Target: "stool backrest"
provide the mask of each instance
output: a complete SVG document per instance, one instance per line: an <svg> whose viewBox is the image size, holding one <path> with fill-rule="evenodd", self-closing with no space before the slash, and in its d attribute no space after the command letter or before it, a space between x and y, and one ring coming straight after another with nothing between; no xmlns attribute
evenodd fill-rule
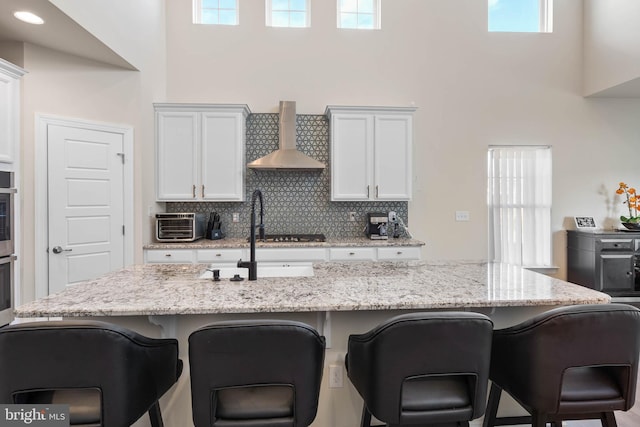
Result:
<svg viewBox="0 0 640 427"><path fill-rule="evenodd" d="M19 324L0 328L0 403L15 403L17 394L47 390L74 389L100 389L102 401L101 415L102 425L127 426L139 419L159 397L174 384L180 374L181 366L178 362L178 342L172 339L151 339L124 328L109 323L90 321L50 321Z"/></svg>
<svg viewBox="0 0 640 427"><path fill-rule="evenodd" d="M364 334L349 336L347 366L350 378L362 396L372 414L381 420L390 423L400 423L402 383L409 378L429 375L452 374L469 374L476 378L473 393L473 419L484 414L491 347L492 322L488 317L478 313L456 312L428 312L396 316Z"/></svg>
<svg viewBox="0 0 640 427"><path fill-rule="evenodd" d="M624 304L602 304L598 305L581 305L562 307L550 310L515 326L494 331L491 377L501 384L506 384L504 388L507 392L522 397L524 401L531 402L540 412L553 413L558 409L563 374L567 369L579 367L604 367L615 373L628 409L634 404L640 347L640 309ZM524 368L532 375L521 375ZM527 378L520 381L514 378Z"/></svg>
<svg viewBox="0 0 640 427"><path fill-rule="evenodd" d="M296 426L308 426L316 416L323 367L325 340L313 328L300 322L269 320L261 321L234 321L214 323L192 333L189 338L189 354L191 377L193 420L196 426L212 426L215 421L215 390L236 387L266 385L284 385L294 387L294 405L293 412Z"/></svg>

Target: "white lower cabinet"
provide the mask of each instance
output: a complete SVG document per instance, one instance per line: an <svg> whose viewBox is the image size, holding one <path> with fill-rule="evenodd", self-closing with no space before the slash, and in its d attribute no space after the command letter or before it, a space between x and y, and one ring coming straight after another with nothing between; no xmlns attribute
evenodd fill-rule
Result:
<svg viewBox="0 0 640 427"><path fill-rule="evenodd" d="M378 248L378 260L419 260L421 257L421 247L386 247L384 248Z"/></svg>
<svg viewBox="0 0 640 427"><path fill-rule="evenodd" d="M248 250L238 249L200 249L196 251L196 263L237 263L238 260L248 258Z"/></svg>
<svg viewBox="0 0 640 427"><path fill-rule="evenodd" d="M145 250L145 263L193 263L195 259L193 250L183 249L170 250L158 249L153 249L149 250Z"/></svg>
<svg viewBox="0 0 640 427"><path fill-rule="evenodd" d="M260 248L256 250L256 257L257 261L282 261L286 262L301 261L314 261L318 262L326 260L326 248L302 248L298 249L290 248Z"/></svg>
<svg viewBox="0 0 640 427"><path fill-rule="evenodd" d="M391 246L387 247L355 247L279 248L256 248L256 261L261 262L312 262L335 261L366 261L417 260L421 259L421 246ZM215 263L235 265L239 259L248 260L250 256L250 248L226 248L218 249L145 249L144 254L145 263L201 263L206 264Z"/></svg>
<svg viewBox="0 0 640 427"><path fill-rule="evenodd" d="M362 247L350 248L347 247L343 248L330 248L330 256L329 257L330 261L348 261L352 260L365 261L372 261L376 259L376 248L368 247Z"/></svg>

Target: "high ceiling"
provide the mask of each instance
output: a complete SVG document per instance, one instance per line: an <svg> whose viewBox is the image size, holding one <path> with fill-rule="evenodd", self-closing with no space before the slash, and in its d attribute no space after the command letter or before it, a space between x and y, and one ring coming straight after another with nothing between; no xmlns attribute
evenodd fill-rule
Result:
<svg viewBox="0 0 640 427"><path fill-rule="evenodd" d="M47 0L0 0L0 41L13 41L24 42L41 46L97 61L128 69L135 69L134 67ZM45 20L44 25L33 25L22 22L14 18L13 13L18 10L26 10L36 14Z"/></svg>

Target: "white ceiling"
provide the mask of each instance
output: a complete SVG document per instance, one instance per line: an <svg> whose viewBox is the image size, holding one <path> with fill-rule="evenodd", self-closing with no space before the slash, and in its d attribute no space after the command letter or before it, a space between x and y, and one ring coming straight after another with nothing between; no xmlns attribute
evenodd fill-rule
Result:
<svg viewBox="0 0 640 427"><path fill-rule="evenodd" d="M131 69L135 68L76 22L47 0L0 0L0 41L13 41L30 43L123 68ZM45 20L44 25L34 25L25 23L14 18L13 13L18 10L27 10L36 14Z"/></svg>

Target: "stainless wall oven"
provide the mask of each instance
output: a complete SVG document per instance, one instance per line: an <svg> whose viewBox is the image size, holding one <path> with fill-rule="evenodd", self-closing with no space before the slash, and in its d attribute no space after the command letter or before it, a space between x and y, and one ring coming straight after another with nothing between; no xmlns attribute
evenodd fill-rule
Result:
<svg viewBox="0 0 640 427"><path fill-rule="evenodd" d="M0 326L10 323L13 319L14 297L14 264L16 257L14 254L14 209L14 197L16 190L14 187L14 172L0 171Z"/></svg>

